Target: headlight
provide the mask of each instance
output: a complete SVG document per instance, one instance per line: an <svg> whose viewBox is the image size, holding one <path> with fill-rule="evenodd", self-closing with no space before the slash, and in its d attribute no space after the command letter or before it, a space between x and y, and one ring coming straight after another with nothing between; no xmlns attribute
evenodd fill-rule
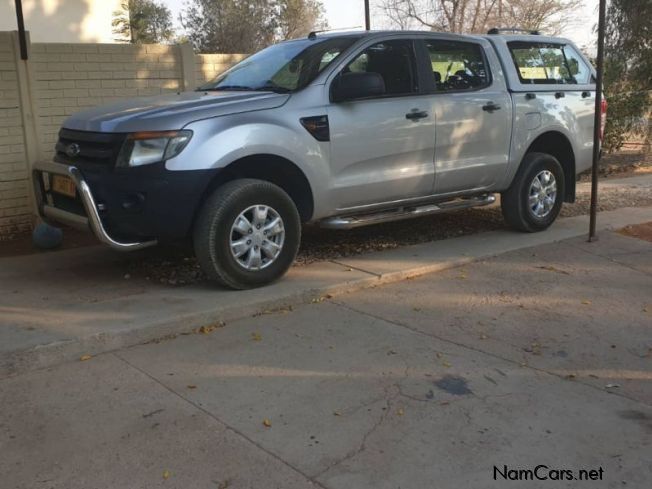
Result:
<svg viewBox="0 0 652 489"><path fill-rule="evenodd" d="M118 159L117 166L122 167L135 167L160 162L175 157L186 147L192 136L192 131L183 130L181 131L143 132L129 134L122 148Z"/></svg>

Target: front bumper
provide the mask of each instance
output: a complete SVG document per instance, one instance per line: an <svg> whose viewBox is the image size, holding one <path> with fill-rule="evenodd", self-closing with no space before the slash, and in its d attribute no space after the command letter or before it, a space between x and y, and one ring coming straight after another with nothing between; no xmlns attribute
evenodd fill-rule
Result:
<svg viewBox="0 0 652 489"><path fill-rule="evenodd" d="M44 219L86 230L90 229L99 240L114 249L122 251L130 251L149 247L157 244L157 240L131 241L118 240L111 237L104 226L94 197L90 187L77 167L63 164L41 161L36 164L34 168L35 173L34 178L35 193L39 212ZM85 216L75 212L58 207L48 202L45 195L43 175L63 175L69 177L74 183L85 212Z"/></svg>

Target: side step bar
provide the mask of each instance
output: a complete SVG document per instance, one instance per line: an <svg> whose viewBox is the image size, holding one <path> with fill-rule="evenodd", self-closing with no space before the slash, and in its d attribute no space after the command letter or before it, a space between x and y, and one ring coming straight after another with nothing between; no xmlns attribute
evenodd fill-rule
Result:
<svg viewBox="0 0 652 489"><path fill-rule="evenodd" d="M350 229L370 225L411 218L420 217L433 214L445 212L489 205L496 201L496 197L491 194L486 194L480 196L417 206L403 207L398 208L388 211L364 214L344 216L336 216L324 219L318 223L320 227L331 229Z"/></svg>

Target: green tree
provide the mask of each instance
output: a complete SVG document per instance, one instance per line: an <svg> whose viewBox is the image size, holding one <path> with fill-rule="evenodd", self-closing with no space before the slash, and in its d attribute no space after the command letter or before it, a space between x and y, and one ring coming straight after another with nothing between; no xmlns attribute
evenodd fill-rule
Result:
<svg viewBox="0 0 652 489"><path fill-rule="evenodd" d="M174 37L170 9L154 0L127 0L122 3L120 10L114 12L112 21L113 33L119 36L118 41L127 42L134 44L149 44L169 42Z"/></svg>
<svg viewBox="0 0 652 489"><path fill-rule="evenodd" d="M611 0L606 14L605 61L604 88L609 105L604 144L606 151L613 151L619 149L631 134L637 134L644 137L648 147L652 139L652 124L650 120L652 81L652 0Z"/></svg>
<svg viewBox="0 0 652 489"><path fill-rule="evenodd" d="M277 36L279 40L292 39L305 36L312 31L327 29L328 25L324 17L324 6L317 0L279 0L277 10L278 17L277 22Z"/></svg>
<svg viewBox="0 0 652 489"><path fill-rule="evenodd" d="M326 28L326 23L323 18L323 6L319 0L190 0L182 14L181 21L189 39L197 51L205 53L253 53L277 41L298 37L306 34L312 30Z"/></svg>

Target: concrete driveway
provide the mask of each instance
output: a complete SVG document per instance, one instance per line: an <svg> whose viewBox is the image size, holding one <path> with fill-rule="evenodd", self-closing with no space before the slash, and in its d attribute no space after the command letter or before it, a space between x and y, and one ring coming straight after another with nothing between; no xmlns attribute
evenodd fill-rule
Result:
<svg viewBox="0 0 652 489"><path fill-rule="evenodd" d="M6 488L303 488L382 489L546 487L647 488L652 477L652 243L605 232L598 243L586 244L583 237L521 250L442 272L236 321L203 334L190 334L0 380L0 471ZM517 477L538 466L540 477L578 477L582 469L602 480L505 481L498 472Z"/></svg>

